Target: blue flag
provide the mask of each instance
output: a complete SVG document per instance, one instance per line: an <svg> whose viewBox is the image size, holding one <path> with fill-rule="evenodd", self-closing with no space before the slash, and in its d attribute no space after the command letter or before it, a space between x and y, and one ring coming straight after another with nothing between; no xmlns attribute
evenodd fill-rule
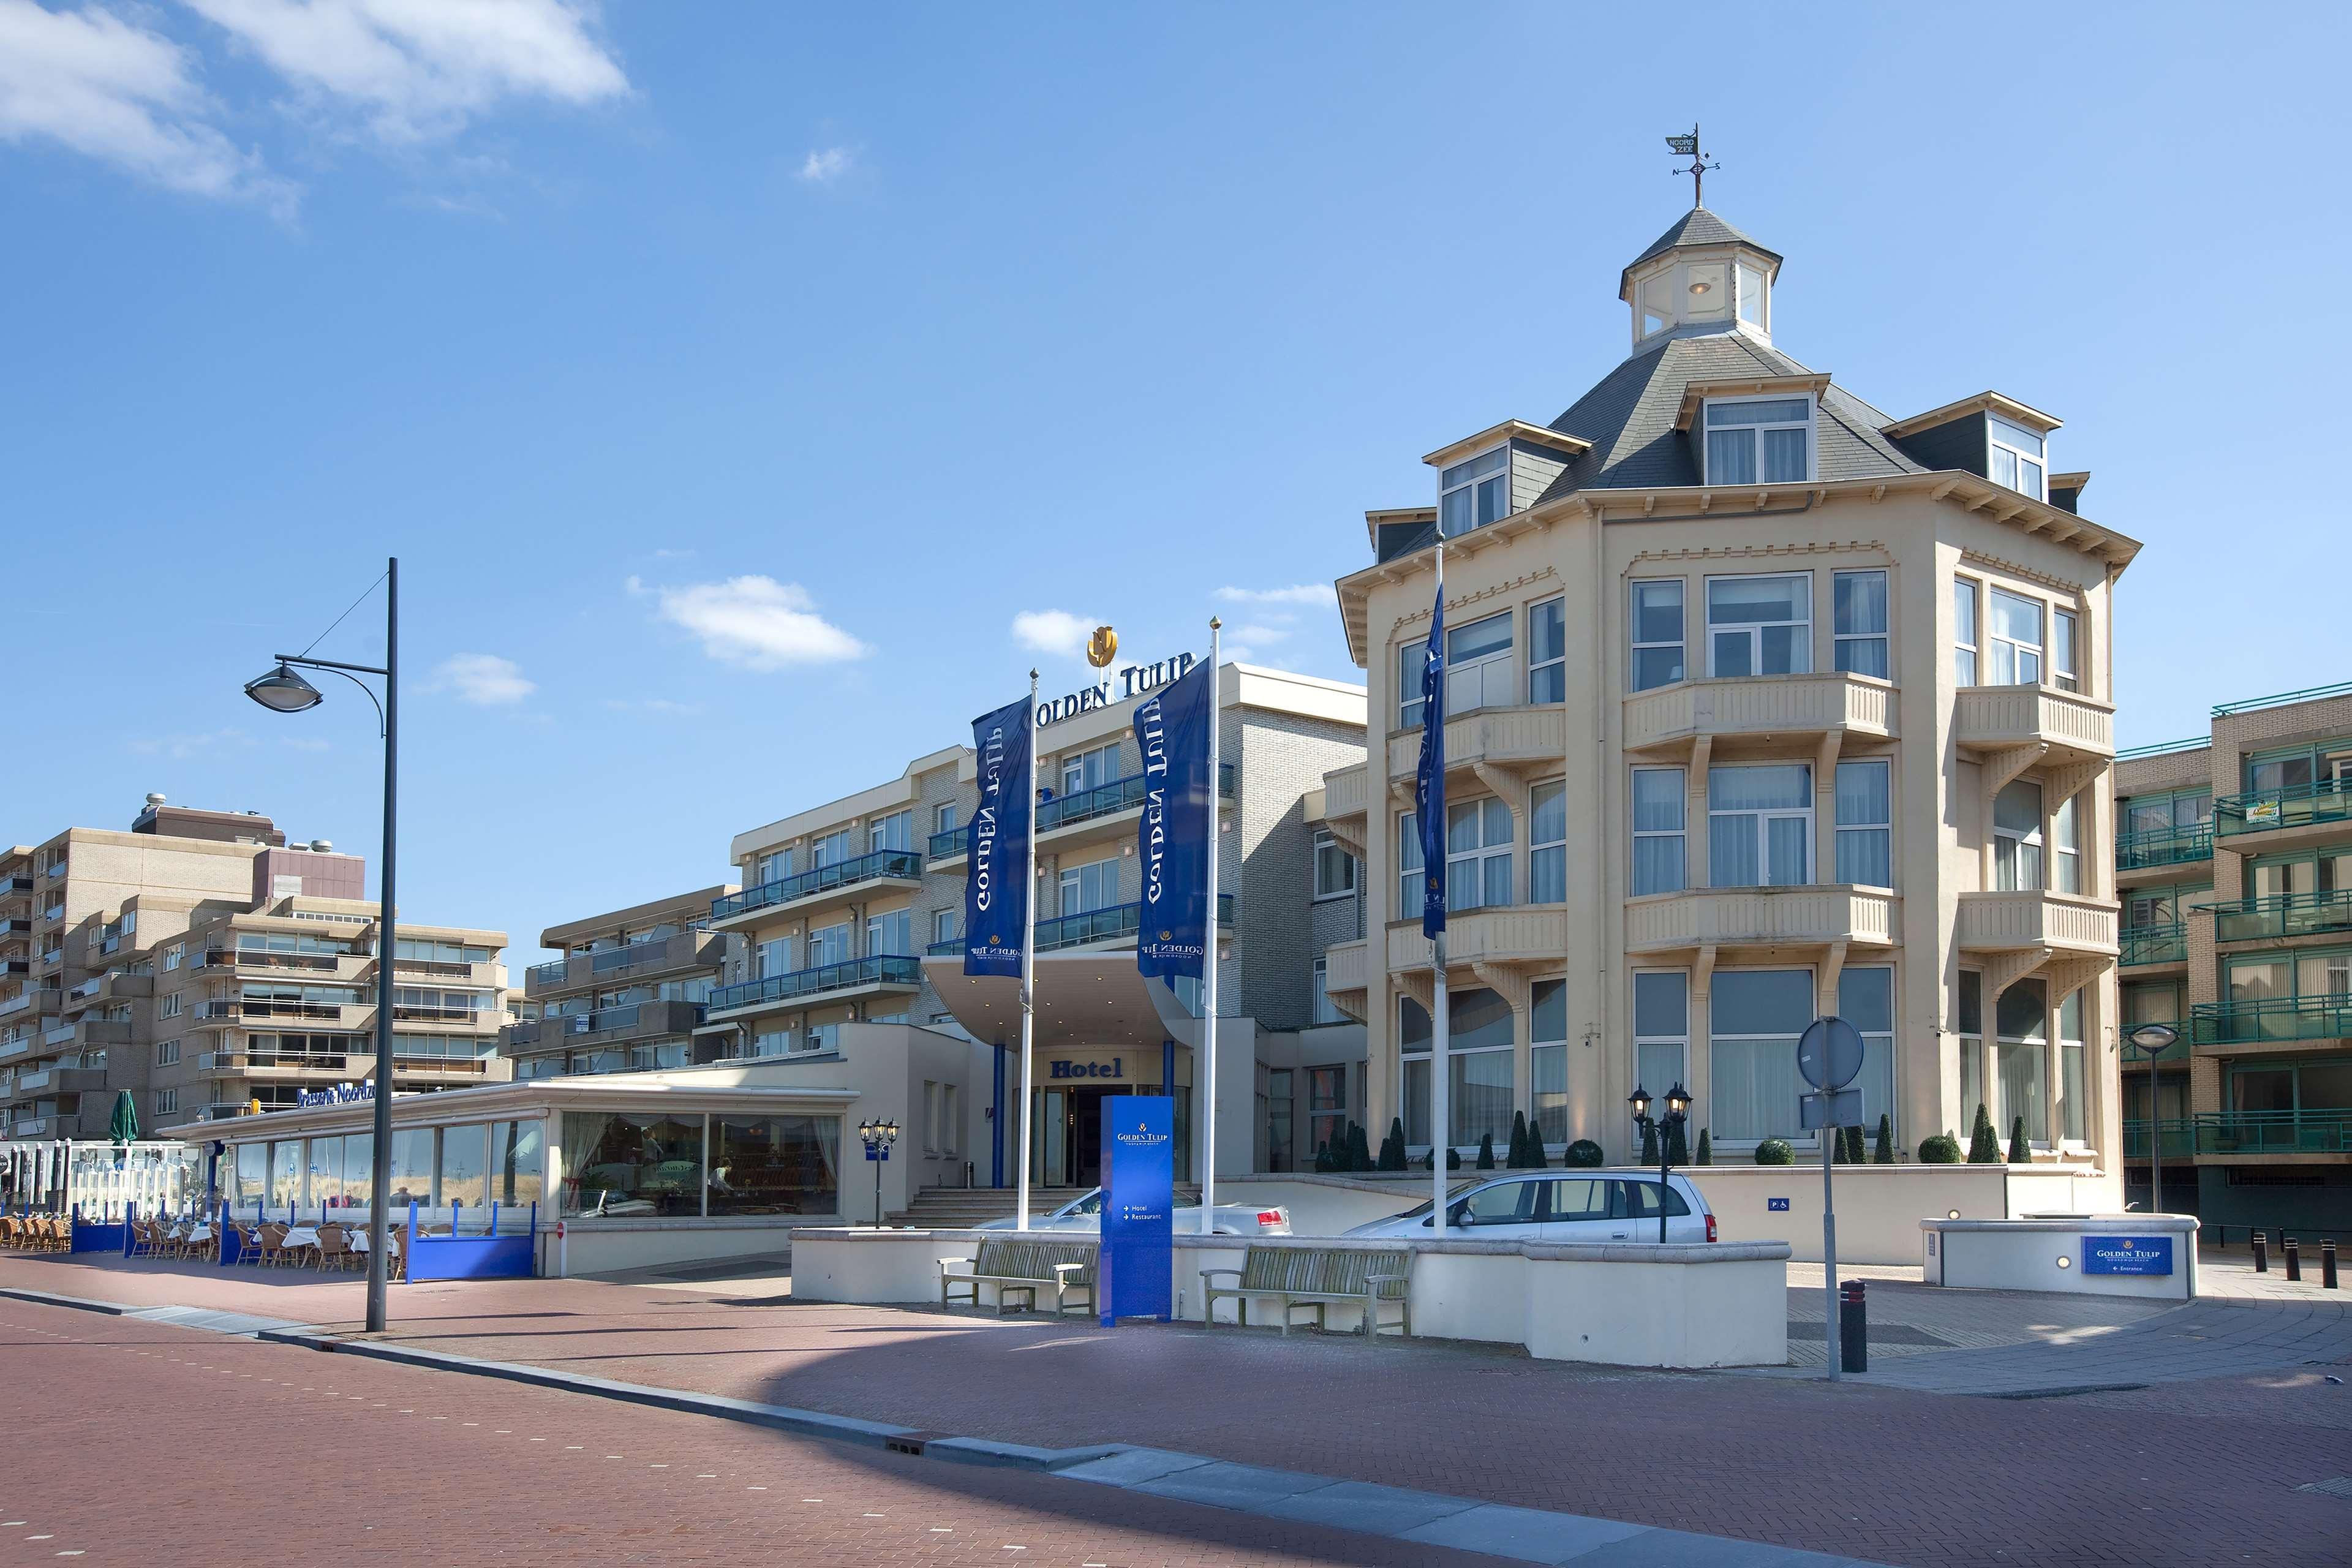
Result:
<svg viewBox="0 0 2352 1568"><path fill-rule="evenodd" d="M979 801L967 832L968 866L965 901L965 975L1019 976L1032 893L1026 866L1034 813L1034 711L1026 697L973 721Z"/></svg>
<svg viewBox="0 0 2352 1568"><path fill-rule="evenodd" d="M1443 584L1441 574L1422 677L1423 733L1416 782L1418 830L1423 862L1423 928L1425 935L1433 939L1446 928L1446 831L1444 724L1445 721L1445 683Z"/></svg>
<svg viewBox="0 0 2352 1568"><path fill-rule="evenodd" d="M1137 844L1141 879L1137 950L1139 972L1147 976L1202 978L1209 937L1206 895L1207 858L1215 844L1215 784L1209 767L1210 725L1215 721L1214 671L1205 660L1138 705L1132 721L1142 762L1144 797Z"/></svg>

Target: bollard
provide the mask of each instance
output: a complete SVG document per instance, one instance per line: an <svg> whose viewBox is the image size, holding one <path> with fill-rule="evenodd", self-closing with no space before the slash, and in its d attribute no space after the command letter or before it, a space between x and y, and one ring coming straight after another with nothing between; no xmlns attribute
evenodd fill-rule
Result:
<svg viewBox="0 0 2352 1568"><path fill-rule="evenodd" d="M2286 1278L2289 1281L2300 1282L2302 1278L2300 1270L2298 1244L2293 1237L2284 1237L2283 1240Z"/></svg>
<svg viewBox="0 0 2352 1568"><path fill-rule="evenodd" d="M1867 1371L1867 1342L1864 1280L1852 1279L1842 1282L1840 1289L1839 1352L1843 1372L1861 1374Z"/></svg>
<svg viewBox="0 0 2352 1568"><path fill-rule="evenodd" d="M2268 1256L2265 1232L2256 1229L2252 1236L2252 1246L2254 1271L2259 1272L2268 1272Z"/></svg>
<svg viewBox="0 0 2352 1568"><path fill-rule="evenodd" d="M2324 1289L2338 1289L2336 1242L2332 1238L2324 1238L2321 1244L2322 1285Z"/></svg>

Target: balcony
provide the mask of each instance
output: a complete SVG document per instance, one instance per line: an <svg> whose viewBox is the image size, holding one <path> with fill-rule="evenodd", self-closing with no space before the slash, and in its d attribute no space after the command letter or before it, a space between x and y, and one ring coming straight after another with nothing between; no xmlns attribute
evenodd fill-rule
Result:
<svg viewBox="0 0 2352 1568"><path fill-rule="evenodd" d="M0 879L0 898L28 894L34 890L36 884L32 877L22 875L13 875Z"/></svg>
<svg viewBox="0 0 2352 1568"><path fill-rule="evenodd" d="M1325 819L1331 821L1362 820L1368 812L1368 768L1360 763L1345 768L1334 770L1325 774Z"/></svg>
<svg viewBox="0 0 2352 1568"><path fill-rule="evenodd" d="M2190 826L2155 828L2117 834L2115 842L2116 867L2118 872L2130 872L2210 860L2213 851L2213 830L2210 822Z"/></svg>
<svg viewBox="0 0 2352 1568"><path fill-rule="evenodd" d="M609 1044L624 1038L649 1038L688 1034L705 1021L706 1010L702 1005L685 1001L658 999L525 1021L510 1026L509 1037L520 1044L550 1048L570 1042Z"/></svg>
<svg viewBox="0 0 2352 1568"><path fill-rule="evenodd" d="M2159 1157L2168 1160L2190 1158L2197 1151L2196 1123L2194 1119L2168 1119L2158 1125ZM2122 1124L2124 1159L2144 1161L2149 1158L2150 1123L2146 1120L2126 1120Z"/></svg>
<svg viewBox="0 0 2352 1568"><path fill-rule="evenodd" d="M2042 890L1962 892L1958 897L1957 939L1962 951L2003 952L2040 949L2086 956L2116 956L2119 951L2118 912L2113 906Z"/></svg>
<svg viewBox="0 0 2352 1568"><path fill-rule="evenodd" d="M205 1020L237 1019L297 1019L354 1027L368 1020L363 1016L372 1011L367 1004L317 1003L257 998L227 998L199 1003L192 1011L192 1017Z"/></svg>
<svg viewBox="0 0 2352 1568"><path fill-rule="evenodd" d="M711 924L717 930L746 925L763 916L807 905L850 889L891 887L919 889L924 868L923 855L912 850L887 850L855 858L836 864L761 885L712 901Z"/></svg>
<svg viewBox="0 0 2352 1568"><path fill-rule="evenodd" d="M2352 1038L2352 995L2325 994L2307 997L2284 997L2199 1004L2192 1007L2191 1031L2196 1045L2206 1046Z"/></svg>
<svg viewBox="0 0 2352 1568"><path fill-rule="evenodd" d="M1101 837L1127 814L1139 815L1144 803L1146 775L1138 774L1037 803L1034 827L1040 849L1054 844ZM937 862L962 860L967 856L968 825L929 836L929 849L935 869L944 869ZM1236 785L1234 763L1220 763L1219 799L1232 801ZM1091 824L1100 824L1099 831L1086 833L1073 831Z"/></svg>
<svg viewBox="0 0 2352 1568"><path fill-rule="evenodd" d="M21 1139L37 1139L49 1137L52 1119L44 1117L15 1121L9 1128L10 1137Z"/></svg>
<svg viewBox="0 0 2352 1568"><path fill-rule="evenodd" d="M1695 889L1629 900L1626 905L1626 947L1628 953L1651 953L1715 948L1822 947L1840 942L1885 948L1895 943L1900 900L1892 891L1836 885L1804 885L1789 887Z"/></svg>
<svg viewBox="0 0 2352 1568"><path fill-rule="evenodd" d="M69 1022L56 1025L44 1030L40 1036L40 1043L45 1049L57 1048L71 1044L75 1039L79 1025Z"/></svg>
<svg viewBox="0 0 2352 1568"><path fill-rule="evenodd" d="M2036 685L1961 688L1955 699L1954 742L1962 753L1986 754L2033 744L2045 747L2051 763L2105 762L2114 758L2113 707L2078 695Z"/></svg>
<svg viewBox="0 0 2352 1568"><path fill-rule="evenodd" d="M327 974L352 977L371 961L372 955L362 953L346 954L279 952L253 948L209 948L197 958L195 967L210 970L243 968L258 972Z"/></svg>
<svg viewBox="0 0 2352 1568"><path fill-rule="evenodd" d="M1897 734L1896 689L1885 680L1843 672L1696 679L1629 695L1622 701L1623 748L1629 752L1681 752L1701 738L1817 736L1838 731L1877 739Z"/></svg>
<svg viewBox="0 0 2352 1568"><path fill-rule="evenodd" d="M373 1054L353 1054L234 1049L199 1054L196 1066L200 1076L210 1078L258 1076L263 1078L348 1077L355 1070L364 1076L373 1066Z"/></svg>
<svg viewBox="0 0 2352 1568"><path fill-rule="evenodd" d="M33 923L29 919L20 918L0 920L0 938L5 938L29 935L33 928Z"/></svg>
<svg viewBox="0 0 2352 1568"><path fill-rule="evenodd" d="M28 989L0 1002L0 1017L6 1017L16 1014L27 1012L34 1006L37 994L36 990Z"/></svg>
<svg viewBox="0 0 2352 1568"><path fill-rule="evenodd" d="M2284 1111L2205 1113L2195 1118L2198 1154L2218 1156L2352 1155L2352 1110L2307 1110Z"/></svg>
<svg viewBox="0 0 2352 1568"><path fill-rule="evenodd" d="M922 984L920 958L911 956L873 955L756 980L713 991L708 1005L711 1015L786 1005L796 1005L857 994L889 991L912 992Z"/></svg>
<svg viewBox="0 0 2352 1568"><path fill-rule="evenodd" d="M0 1061L6 1061L29 1054L35 1042L34 1036L26 1035L0 1043Z"/></svg>
<svg viewBox="0 0 2352 1568"><path fill-rule="evenodd" d="M72 1034L84 1047L100 1047L114 1045L128 1045L132 1041L133 1025L127 1021L84 1018L69 1026Z"/></svg>
<svg viewBox="0 0 2352 1568"><path fill-rule="evenodd" d="M1035 927L1036 952L1040 953L1076 948L1135 942L1139 929L1140 903L1129 903L1038 921ZM927 945L926 953L933 957L960 955L965 948L961 936ZM1221 931L1231 931L1234 921L1233 894L1219 894L1218 924Z"/></svg>
<svg viewBox="0 0 2352 1568"><path fill-rule="evenodd" d="M2291 847L2298 844L2337 840L2346 837L2346 825L2352 822L2352 780L2326 779L2305 784L2217 798L2214 803L2214 826L2218 837L2224 838L2251 835L2278 836L2262 847Z"/></svg>
<svg viewBox="0 0 2352 1568"><path fill-rule="evenodd" d="M2182 920L2166 924L2125 928L2119 933L2119 964L2125 967L2184 963L2187 956L2187 925Z"/></svg>
<svg viewBox="0 0 2352 1568"><path fill-rule="evenodd" d="M2195 910L2212 913L2217 943L2341 933L2352 930L2352 889L2276 895L2192 906Z"/></svg>
<svg viewBox="0 0 2352 1568"><path fill-rule="evenodd" d="M1567 713L1562 705L1488 708L1449 718L1444 730L1448 773L1467 773L1481 764L1516 771L1546 767L1556 769L1565 763ZM1386 743L1390 779L1412 778L1418 771L1423 732L1415 730L1391 736Z"/></svg>
<svg viewBox="0 0 2352 1568"><path fill-rule="evenodd" d="M1354 942L1334 944L1325 952L1327 994L1364 993L1369 986L1370 942L1360 939Z"/></svg>
<svg viewBox="0 0 2352 1568"><path fill-rule="evenodd" d="M1449 912L1447 929L1449 969L1475 964L1559 965L1566 954L1566 910L1560 906L1537 905L1476 909ZM1418 919L1391 923L1384 932L1388 971L1427 969L1433 961L1431 941L1423 935Z"/></svg>
<svg viewBox="0 0 2352 1568"><path fill-rule="evenodd" d="M524 995L535 1001L555 994L587 988L619 973L656 973L673 969L718 969L730 940L722 934L687 931L664 939L584 953L534 965L525 972Z"/></svg>

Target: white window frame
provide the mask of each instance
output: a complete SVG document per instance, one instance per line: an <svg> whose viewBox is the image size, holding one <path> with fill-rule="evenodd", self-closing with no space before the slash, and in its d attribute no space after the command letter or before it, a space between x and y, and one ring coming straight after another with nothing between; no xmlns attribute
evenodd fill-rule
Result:
<svg viewBox="0 0 2352 1568"><path fill-rule="evenodd" d="M1691 1011L1695 1001L1686 968L1643 967L1635 969L1628 997L1630 1020L1633 1026L1633 1064L1637 1086L1649 1089L1654 1098L1662 1100L1676 1083L1689 1085ZM1643 974L1671 974L1683 982L1684 1027L1679 1035L1641 1034L1638 993ZM1643 1075L1641 1064L1644 1047L1658 1049L1672 1047L1678 1053L1679 1069L1674 1079L1664 1083L1650 1082Z"/></svg>
<svg viewBox="0 0 2352 1568"><path fill-rule="evenodd" d="M1424 907L1426 869L1418 826L1418 812L1409 811L1397 813L1398 875L1399 901L1391 918L1401 921L1419 917Z"/></svg>
<svg viewBox="0 0 2352 1568"><path fill-rule="evenodd" d="M166 994L159 1007L159 1016L164 1018L175 1017L181 1015L183 999L181 994L176 992Z"/></svg>
<svg viewBox="0 0 2352 1568"><path fill-rule="evenodd" d="M825 927L811 929L807 934L806 968L814 969L847 962L853 957L856 936L856 929L851 922L845 921ZM838 953L833 956L820 956L820 949L829 949L835 945L832 940L834 932L839 932Z"/></svg>
<svg viewBox="0 0 2352 1568"><path fill-rule="evenodd" d="M2047 434L2038 435L1998 415L1986 414L1987 473L1992 481L2038 500L2047 501ZM2018 437L2032 440L2033 447L2029 451ZM2030 468L2032 484L2022 483ZM2011 470L2004 479L2002 472L2005 466Z"/></svg>
<svg viewBox="0 0 2352 1568"><path fill-rule="evenodd" d="M1565 805L1566 788L1565 780L1552 780L1535 784L1528 793L1528 866L1526 901L1535 903L1539 884L1538 867L1558 863L1557 879L1562 890L1562 900L1543 901L1565 901L1567 827ZM1544 816L1543 805L1555 796L1561 800L1559 837L1538 839L1538 827Z"/></svg>
<svg viewBox="0 0 2352 1568"><path fill-rule="evenodd" d="M1466 456L1441 469L1437 509L1439 534L1445 539L1456 537L1511 515L1511 452L1507 441ZM1480 520L1479 492L1482 487L1499 482L1499 507L1492 517ZM1466 493L1465 518L1461 526L1448 527L1447 502L1451 497ZM1479 468L1499 453L1503 460L1499 468Z"/></svg>
<svg viewBox="0 0 2352 1568"><path fill-rule="evenodd" d="M856 837L854 828L844 827L829 833L814 837L811 840L810 869L814 871L846 862L856 856Z"/></svg>
<svg viewBox="0 0 2352 1568"><path fill-rule="evenodd" d="M1845 673L1859 673L1870 678L1892 680L1894 674L1891 653L1891 624L1893 606L1891 593L1891 574L1884 567L1836 571L1832 575L1832 669ZM1885 613L1883 625L1874 631L1848 632L1837 630L1838 586L1848 579L1877 578L1881 588L1879 602ZM1881 672L1856 669L1847 664L1844 656L1849 646L1874 643L1878 644Z"/></svg>
<svg viewBox="0 0 2352 1568"><path fill-rule="evenodd" d="M181 1060L181 1041L177 1039L157 1042L155 1048L154 1064L157 1068L174 1066Z"/></svg>
<svg viewBox="0 0 2352 1568"><path fill-rule="evenodd" d="M949 802L934 805L934 834L954 831L959 826L960 803Z"/></svg>
<svg viewBox="0 0 2352 1568"><path fill-rule="evenodd" d="M2049 809L2045 837L2047 840L2046 872L2051 890L2078 895L2087 891L2081 848L2082 794L2078 792Z"/></svg>
<svg viewBox="0 0 2352 1568"><path fill-rule="evenodd" d="M887 955L895 956L908 956L903 952L894 953L881 943L886 940L883 929L887 922L904 922L906 929L905 943L910 948L913 943L913 914L911 909L902 908L867 916L866 922L866 956Z"/></svg>
<svg viewBox="0 0 2352 1568"><path fill-rule="evenodd" d="M2023 661L2030 657L2034 666L2032 678L1991 684L2041 685L2046 666L2051 605L2039 596L1992 584L1987 603L1986 647L1993 667L1988 673L1997 673L2005 649L2009 673L2014 678L2022 668ZM1999 633L1997 616L1992 613L1998 601L2004 598L2032 606L2040 622L2040 642L2028 644Z"/></svg>
<svg viewBox="0 0 2352 1568"><path fill-rule="evenodd" d="M1314 829L1311 844L1312 881L1312 900L1318 902L1352 897L1356 891L1358 873L1354 856L1344 847L1328 828ZM1327 852L1338 858L1338 868L1342 874L1335 880L1326 881Z"/></svg>
<svg viewBox="0 0 2352 1568"><path fill-rule="evenodd" d="M1762 664L1762 633L1767 626L1801 627L1802 634L1792 641L1792 650L1802 658L1792 661L1792 668L1783 674L1811 674L1813 651L1813 574L1810 572L1739 574L1706 577L1702 613L1709 678L1724 678L1717 667L1717 638L1744 633L1748 637L1749 670L1758 673ZM1719 634L1712 617L1713 587L1716 584L1756 581L1791 581L1804 584L1804 618L1787 622L1729 624Z"/></svg>
<svg viewBox="0 0 2352 1568"><path fill-rule="evenodd" d="M176 1115L178 1111L179 1090L176 1087L160 1088L155 1090L155 1111L158 1117Z"/></svg>
<svg viewBox="0 0 2352 1568"><path fill-rule="evenodd" d="M1792 1047L1801 1034L1754 1034L1717 1031L1712 1011L1717 994L1711 985L1704 999L1709 1010L1704 1022L1709 1047L1710 1068L1710 1100L1715 1100L1712 1083L1716 1077L1715 1048L1725 1043L1787 1040ZM1811 994L1819 995L1819 968L1811 964L1749 963L1717 968L1714 973L1718 976L1730 973L1803 973L1808 976ZM1798 1150L1820 1148L1819 1132L1809 1135L1794 1130L1781 1133L1766 1133L1766 1137L1780 1136ZM1751 1150L1765 1140L1749 1135L1726 1136L1718 1133L1714 1147ZM1722 1107L1717 1102L1707 1107L1714 1126L1720 1130ZM1693 996L1691 1005L1695 1010L1700 998Z"/></svg>
<svg viewBox="0 0 2352 1568"><path fill-rule="evenodd" d="M1398 689L1398 729L1412 730L1423 727L1424 704L1423 677L1428 655L1428 637L1424 637L1400 645L1397 649Z"/></svg>
<svg viewBox="0 0 2352 1568"><path fill-rule="evenodd" d="M1703 483L1711 487L1736 484L1744 489L1752 483L1756 488L1811 483L1819 470L1818 455L1819 399L1809 392L1706 399L1697 422ZM1714 473L1711 454L1715 431L1711 419L1712 409L1747 405L1801 403L1806 411L1803 422L1778 421L1769 424L1727 426L1727 432L1737 430L1749 433L1757 478L1754 481L1727 479ZM1804 431L1804 474L1796 478L1764 479L1764 454L1761 432L1768 429L1801 428Z"/></svg>
<svg viewBox="0 0 2352 1568"><path fill-rule="evenodd" d="M1885 841L1888 880L1883 884L1861 884L1857 885L1893 887L1892 819L1894 816L1892 759L1881 758L1842 759L1835 764L1839 773L1848 768L1877 768L1885 775L1885 785L1882 793L1887 803L1886 816L1875 822L1845 820L1843 793L1833 795L1833 868L1841 864L1845 857L1839 851L1850 834L1857 838L1875 834Z"/></svg>
<svg viewBox="0 0 2352 1568"><path fill-rule="evenodd" d="M2070 692L2080 692L2082 689L2080 665L2082 661L2081 637L2082 617L2077 611L2052 605L2047 627L2048 643L2045 659L2050 683L2059 689ZM2060 665L2062 641L2066 666ZM2065 628L2064 637L2060 637L2059 631L2062 622Z"/></svg>
<svg viewBox="0 0 2352 1568"><path fill-rule="evenodd" d="M1446 890L1448 913L1481 909L1512 907L1516 902L1512 866L1517 829L1507 803L1496 797L1481 797L1448 804ZM1475 847L1458 850L1454 847L1454 827L1465 816L1475 818L1478 842ZM1487 870L1498 860L1504 868L1503 898L1490 903L1486 897ZM1486 837L1496 821L1503 825L1505 837L1497 842ZM1461 889L1475 882L1475 898L1465 902L1460 895Z"/></svg>
<svg viewBox="0 0 2352 1568"><path fill-rule="evenodd" d="M1122 776L1119 773L1118 742L1113 742L1107 744L1065 754L1059 770L1062 795L1066 796L1117 782ZM1093 784L1085 783L1086 764L1090 762L1098 763L1101 774Z"/></svg>
<svg viewBox="0 0 2352 1568"><path fill-rule="evenodd" d="M1628 689L1634 690L1656 689L1689 679L1691 668L1687 647L1689 609L1686 580L1678 577L1638 580L1630 584L1628 605L1631 654L1628 673ZM1671 642L1660 639L1643 640L1641 634L1643 590L1672 586L1676 602L1677 637ZM1682 673L1678 679L1645 684L1641 679L1641 653L1669 647L1676 652Z"/></svg>
<svg viewBox="0 0 2352 1568"><path fill-rule="evenodd" d="M1326 957L1318 956L1312 961L1309 1027L1349 1022L1349 1017L1329 1000L1328 990L1328 962Z"/></svg>
<svg viewBox="0 0 2352 1568"><path fill-rule="evenodd" d="M1528 611L1527 646L1528 660L1527 701L1531 704L1564 701L1566 695L1566 631L1565 595L1561 595L1529 605ZM1559 653L1548 658L1537 659L1538 620L1547 611L1556 615L1559 625ZM1538 696L1539 677L1557 671L1560 695L1549 697Z"/></svg>
<svg viewBox="0 0 2352 1568"><path fill-rule="evenodd" d="M933 935L931 940L934 944L955 941L958 936L958 926L961 911L955 907L933 910Z"/></svg>
<svg viewBox="0 0 2352 1568"><path fill-rule="evenodd" d="M1517 661L1518 635L1509 610L1446 628L1445 713L1448 718L1488 707L1515 705L1517 697ZM1471 631L1490 628L1498 621L1507 636L1502 647L1464 662L1456 663L1453 652L1457 640Z"/></svg>
<svg viewBox="0 0 2352 1568"><path fill-rule="evenodd" d="M1979 685L1983 668L1981 660L1981 633L1983 604L1980 582L1973 577L1957 575L1953 578L1954 637L1954 675L1956 686L1966 688Z"/></svg>
<svg viewBox="0 0 2352 1568"><path fill-rule="evenodd" d="M164 961L163 967L166 972L176 971L181 967L184 956L184 944L174 943L164 948Z"/></svg>
<svg viewBox="0 0 2352 1568"><path fill-rule="evenodd" d="M1758 886L1808 886L1815 881L1819 837L1815 820L1818 782L1812 763L1775 762L1752 763L1723 763L1711 765L1708 797L1709 841L1709 886L1716 889ZM1771 859L1770 822L1780 820L1801 820L1806 824L1804 873L1796 883L1727 883L1719 880L1714 845L1713 822L1718 817L1749 817L1755 821L1759 869L1769 876ZM1719 810L1715 805L1711 782L1713 772L1756 766L1801 768L1806 774L1805 805L1801 807L1745 808Z"/></svg>
<svg viewBox="0 0 2352 1568"><path fill-rule="evenodd" d="M2045 889L2049 879L2046 827L2048 809L2046 792L2039 780L2017 779L1996 793L1991 810L1994 847L1994 889L1998 891L2037 891ZM1999 821L1999 794L2021 785L2033 789L2038 804L2034 821L2031 830L2013 830L2003 827ZM2028 881L2025 872L2027 848L2032 849L2033 878ZM2003 845L2010 846L2004 858Z"/></svg>
<svg viewBox="0 0 2352 1568"><path fill-rule="evenodd" d="M1108 857L1061 868L1057 880L1057 912L1062 916L1088 913L1118 906L1118 857ZM1087 872L1096 872L1097 883L1108 883L1104 901L1079 907L1073 907L1075 900L1082 898Z"/></svg>
<svg viewBox="0 0 2352 1568"><path fill-rule="evenodd" d="M867 826L867 853L877 853L892 848L909 850L913 847L913 814L911 808L905 809L870 819ZM883 841L889 837L900 836L893 832L893 825L903 825L904 845L891 845Z"/></svg>
<svg viewBox="0 0 2352 1568"><path fill-rule="evenodd" d="M1665 767L1635 767L1632 773L1672 775L1675 781L1674 796L1681 809L1677 826L1673 829L1644 829L1630 825L1630 836L1636 847L1644 839L1673 839L1677 848L1674 858L1679 871L1673 888L1643 889L1637 886L1640 857L1629 850L1628 877L1629 897L1685 891L1687 888L1689 869L1687 849L1688 810L1686 770L1680 766ZM1628 802L1630 817L1636 796L1634 787L1629 784Z"/></svg>

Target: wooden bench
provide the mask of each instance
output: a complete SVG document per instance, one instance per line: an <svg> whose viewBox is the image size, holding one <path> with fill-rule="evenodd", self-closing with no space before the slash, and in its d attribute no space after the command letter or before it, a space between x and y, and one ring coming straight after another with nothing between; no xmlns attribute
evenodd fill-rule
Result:
<svg viewBox="0 0 2352 1568"><path fill-rule="evenodd" d="M1013 1298L1025 1296L1028 1310L1036 1310L1039 1289L1050 1290L1056 1316L1066 1312L1068 1300L1081 1296L1087 1310L1094 1306L1097 1247L1093 1243L1032 1238L982 1239L976 1258L940 1259L942 1307L951 1304L951 1290L959 1286L969 1289L971 1303L977 1307L982 1284L997 1286L999 1313L1010 1310Z"/></svg>
<svg viewBox="0 0 2352 1568"><path fill-rule="evenodd" d="M1318 1331L1325 1327L1328 1307L1338 1302L1357 1305L1362 1315L1362 1331L1368 1339L1380 1332L1379 1309L1382 1303L1393 1302L1401 1308L1400 1332L1411 1337L1408 1288L1412 1257L1407 1249L1323 1249L1252 1245L1245 1249L1244 1268L1202 1270L1205 1324L1213 1324L1215 1302L1227 1297L1236 1300L1240 1324L1246 1326L1249 1300L1273 1298L1282 1305L1281 1330L1286 1335L1296 1306L1313 1306ZM1220 1287L1211 1284L1216 1276L1234 1279L1236 1284Z"/></svg>

